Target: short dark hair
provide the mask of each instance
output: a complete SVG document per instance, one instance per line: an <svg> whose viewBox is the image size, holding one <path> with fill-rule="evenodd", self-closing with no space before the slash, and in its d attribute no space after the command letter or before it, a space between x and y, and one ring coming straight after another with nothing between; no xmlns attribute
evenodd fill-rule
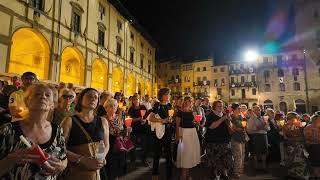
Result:
<svg viewBox="0 0 320 180"><path fill-rule="evenodd" d="M23 73L21 77L21 79L25 79L25 77L29 76L33 76L36 80L37 77L35 73L29 71L24 73Z"/></svg>
<svg viewBox="0 0 320 180"><path fill-rule="evenodd" d="M99 96L99 93L96 89L92 88L87 88L83 90L79 93L77 101L75 106L75 110L78 112L81 112L82 110L82 101L85 94L92 90L97 92ZM97 106L95 110L98 108L100 99L98 97L98 101Z"/></svg>
<svg viewBox="0 0 320 180"><path fill-rule="evenodd" d="M115 99L116 96L120 96L121 98L122 94L121 92L116 92L114 96Z"/></svg>
<svg viewBox="0 0 320 180"><path fill-rule="evenodd" d="M233 103L231 106L233 110L234 110L240 107L241 106L237 103Z"/></svg>
<svg viewBox="0 0 320 180"><path fill-rule="evenodd" d="M170 94L170 89L166 87L165 88L161 88L158 92L158 98L160 102L162 101L162 97L165 95Z"/></svg>

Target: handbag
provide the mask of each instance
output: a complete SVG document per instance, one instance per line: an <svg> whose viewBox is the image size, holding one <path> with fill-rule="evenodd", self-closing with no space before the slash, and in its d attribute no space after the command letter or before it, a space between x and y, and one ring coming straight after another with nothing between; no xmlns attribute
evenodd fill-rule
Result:
<svg viewBox="0 0 320 180"><path fill-rule="evenodd" d="M68 180L79 179L83 179L100 180L100 173L98 169L98 171L90 170L86 169L85 167L80 164L70 163L68 163L67 167L62 176L64 180L65 179ZM72 118L84 134L86 136L88 143L74 146L69 146L68 149L69 150L90 158L96 158L96 152L98 145L99 142L93 142L92 138L84 128L79 121L79 117L77 116L72 116Z"/></svg>
<svg viewBox="0 0 320 180"><path fill-rule="evenodd" d="M124 137L124 138L120 136L117 136L114 143L113 148L113 152L127 152L131 151L135 147L132 141L128 137Z"/></svg>
<svg viewBox="0 0 320 180"><path fill-rule="evenodd" d="M123 141L121 137L119 136L117 136L114 143L113 147L113 151L116 152L127 152L127 149L126 149Z"/></svg>

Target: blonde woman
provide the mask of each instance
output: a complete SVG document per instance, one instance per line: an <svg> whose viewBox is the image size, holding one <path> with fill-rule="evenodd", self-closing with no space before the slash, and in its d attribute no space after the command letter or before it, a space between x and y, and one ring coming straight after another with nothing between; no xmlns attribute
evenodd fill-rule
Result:
<svg viewBox="0 0 320 180"><path fill-rule="evenodd" d="M71 109L71 105L75 99L76 95L74 91L69 89L64 89L60 91L59 98L59 102L58 106L54 109L53 120L53 122L59 125L65 117L71 116L75 113L73 109Z"/></svg>
<svg viewBox="0 0 320 180"><path fill-rule="evenodd" d="M53 92L47 85L41 84L34 84L29 87L27 96L26 97L26 105L29 110L29 116L22 121L4 124L0 129L0 142L1 146L0 151L0 179L4 179L8 180L15 179L37 179L52 180L57 179L57 175L63 172L67 165L65 141L60 127L47 121L48 115L50 110L53 110L54 105L53 98ZM25 144L18 138L21 135L25 136L28 141L32 144L37 145L49 156L49 160L40 167L35 162L41 158L37 155L30 154L30 150L26 148Z"/></svg>
<svg viewBox="0 0 320 180"><path fill-rule="evenodd" d="M124 125L123 116L120 114L116 114L117 108L118 108L118 104L117 100L113 99L110 99L104 103L104 107L106 111L106 115L105 116L109 125L109 138L110 150L107 155L106 157L107 163L105 168L106 168L107 179L113 180L125 175L126 169L126 154L123 152L119 152L113 151L117 136L118 137L123 135L121 134L128 134L123 132L126 130L130 130L129 131L132 129L124 129Z"/></svg>
<svg viewBox="0 0 320 180"><path fill-rule="evenodd" d="M182 106L181 110L178 111L176 117L176 137L180 144L179 146L183 146L183 149L177 151L177 159L176 164L178 168L181 168L181 174L180 179L185 180L190 177L188 172L190 168L197 166L200 162L200 145L199 140L195 126L194 117L192 106L192 98L188 97L185 97Z"/></svg>

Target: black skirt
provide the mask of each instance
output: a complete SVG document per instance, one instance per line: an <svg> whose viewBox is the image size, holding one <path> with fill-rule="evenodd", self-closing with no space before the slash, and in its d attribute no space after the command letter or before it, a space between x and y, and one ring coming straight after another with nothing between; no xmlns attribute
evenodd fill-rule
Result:
<svg viewBox="0 0 320 180"><path fill-rule="evenodd" d="M308 150L309 156L308 158L310 162L310 165L314 167L320 167L320 153L319 155L320 149L320 144L311 144L308 146Z"/></svg>
<svg viewBox="0 0 320 180"><path fill-rule="evenodd" d="M251 134L250 136L251 140L252 154L267 154L268 152L268 141L267 134Z"/></svg>

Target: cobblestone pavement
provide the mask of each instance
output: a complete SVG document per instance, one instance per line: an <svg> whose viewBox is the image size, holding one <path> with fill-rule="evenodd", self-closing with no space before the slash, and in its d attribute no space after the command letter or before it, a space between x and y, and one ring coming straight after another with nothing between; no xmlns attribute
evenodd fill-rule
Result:
<svg viewBox="0 0 320 180"><path fill-rule="evenodd" d="M263 173L258 171L254 172L250 166L250 162L246 167L246 174L243 174L240 179L243 180L279 180L284 179L284 177L286 170L275 163L269 164L268 173L264 174ZM135 163L129 163L129 168L128 166L129 171L127 175L123 178L121 179L128 180L151 180L151 173L152 163L150 163L150 166L148 167L143 166L141 162L137 162ZM205 163L202 163L196 167L191 170L191 172L192 180L212 180L209 177L209 170ZM160 168L160 174L159 179L161 180L165 180L165 164L165 160L163 159L159 162L161 163ZM173 174L174 174L173 180L179 180L179 173L178 169L174 168L173 170ZM149 161L151 162L151 158Z"/></svg>

